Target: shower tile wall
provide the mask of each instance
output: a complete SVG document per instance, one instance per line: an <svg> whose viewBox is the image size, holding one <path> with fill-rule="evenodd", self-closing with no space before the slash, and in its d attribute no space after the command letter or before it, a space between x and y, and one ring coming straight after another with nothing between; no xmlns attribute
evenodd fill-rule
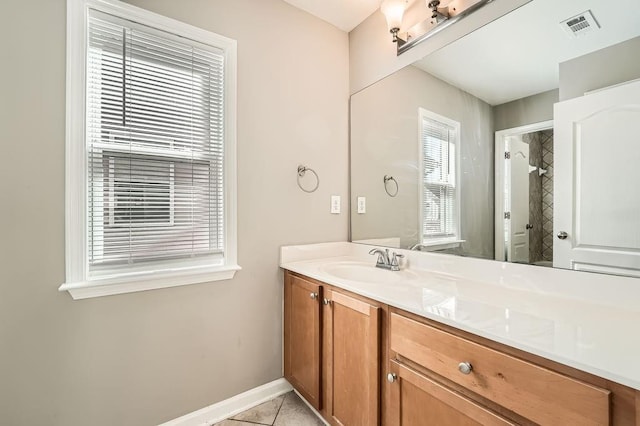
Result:
<svg viewBox="0 0 640 426"><path fill-rule="evenodd" d="M542 214L543 218L542 229L542 259L546 261L553 261L553 178L554 174L553 165L553 129L538 132L540 141L542 146L542 167L548 171L542 177Z"/></svg>
<svg viewBox="0 0 640 426"><path fill-rule="evenodd" d="M529 172L529 222L533 227L529 234L529 262L534 263L543 260L543 225L544 221L543 214L543 205L542 201L543 195L542 181L537 171ZM541 140L539 132L536 132L523 135L523 141L529 144L529 164L538 168L542 167L543 163L543 152Z"/></svg>

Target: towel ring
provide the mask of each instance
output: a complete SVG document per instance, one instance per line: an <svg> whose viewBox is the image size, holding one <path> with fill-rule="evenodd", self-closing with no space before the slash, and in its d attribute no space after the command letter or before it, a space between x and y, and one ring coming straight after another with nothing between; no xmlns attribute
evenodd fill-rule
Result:
<svg viewBox="0 0 640 426"><path fill-rule="evenodd" d="M318 189L319 185L319 178L317 173L312 169L302 165L299 165L297 169L297 183L301 190L305 192L310 193L314 192ZM312 172L315 177L316 182L314 187L310 190L306 189L302 186L300 178L305 176L306 171Z"/></svg>
<svg viewBox="0 0 640 426"><path fill-rule="evenodd" d="M398 183L394 177L393 176L385 175L383 179L385 192L391 197L395 197L398 193L399 188ZM387 185L389 181L392 181L395 185L395 191L389 191L388 185Z"/></svg>

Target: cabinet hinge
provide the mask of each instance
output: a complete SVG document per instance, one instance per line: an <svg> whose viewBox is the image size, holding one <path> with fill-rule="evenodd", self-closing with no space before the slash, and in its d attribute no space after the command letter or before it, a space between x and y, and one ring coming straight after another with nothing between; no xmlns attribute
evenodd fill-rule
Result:
<svg viewBox="0 0 640 426"><path fill-rule="evenodd" d="M508 151L504 153L504 158L506 159L510 159L511 157L510 151L509 153Z"/></svg>
<svg viewBox="0 0 640 426"><path fill-rule="evenodd" d="M505 212L504 214L504 218L506 219L510 219L511 217L511 213L509 212Z"/></svg>

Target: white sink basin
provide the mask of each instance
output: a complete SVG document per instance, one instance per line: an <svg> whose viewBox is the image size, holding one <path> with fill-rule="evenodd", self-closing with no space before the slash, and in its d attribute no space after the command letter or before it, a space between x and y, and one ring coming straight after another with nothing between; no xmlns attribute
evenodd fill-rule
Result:
<svg viewBox="0 0 640 426"><path fill-rule="evenodd" d="M375 267L374 263L369 264L362 262L345 261L328 264L321 267L322 272L340 279L377 284L391 284L407 280L413 280L419 277L417 274L409 270L393 271Z"/></svg>

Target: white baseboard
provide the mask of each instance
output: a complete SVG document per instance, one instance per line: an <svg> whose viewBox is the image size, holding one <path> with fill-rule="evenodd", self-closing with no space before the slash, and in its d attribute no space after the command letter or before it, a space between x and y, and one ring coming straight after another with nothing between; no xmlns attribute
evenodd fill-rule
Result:
<svg viewBox="0 0 640 426"><path fill-rule="evenodd" d="M159 426L197 426L210 425L216 423L240 413L246 410L290 391L294 388L283 378L281 378L250 390L178 418L162 424Z"/></svg>

